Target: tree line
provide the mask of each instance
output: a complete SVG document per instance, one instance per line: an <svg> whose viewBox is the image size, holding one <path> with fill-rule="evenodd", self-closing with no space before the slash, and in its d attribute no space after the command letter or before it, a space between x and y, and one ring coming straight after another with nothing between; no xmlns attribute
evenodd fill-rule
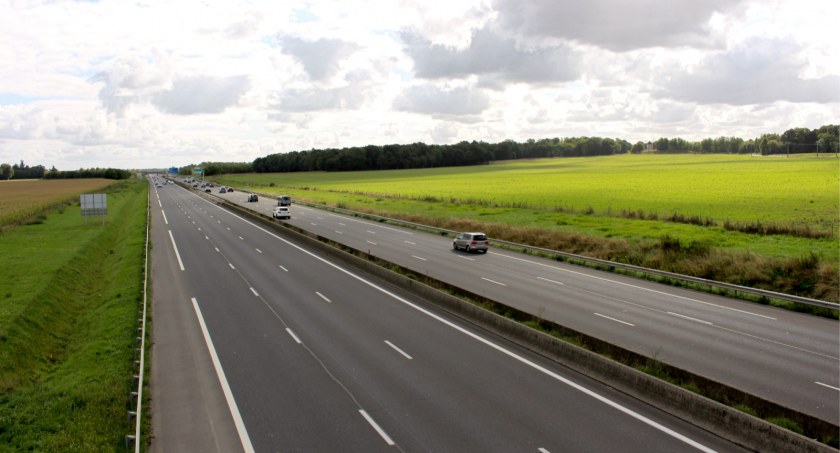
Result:
<svg viewBox="0 0 840 453"><path fill-rule="evenodd" d="M745 140L737 137L720 137L715 139L707 138L697 142L691 142L678 138L661 138L653 142L649 146L640 142L634 145L631 152L640 152L649 148L659 152L725 153L734 154L759 154L763 155L809 153L840 153L839 139L840 141L840 125L825 125L817 129L799 128L789 129L780 135L775 133L765 134L756 139Z"/></svg>
<svg viewBox="0 0 840 453"><path fill-rule="evenodd" d="M98 168L82 169L71 171L59 171L53 166L50 170L46 170L43 165L30 166L21 161L20 164L10 165L6 163L0 164L0 180L23 179L70 179L99 178L119 180L131 178L134 173L128 170L110 168Z"/></svg>

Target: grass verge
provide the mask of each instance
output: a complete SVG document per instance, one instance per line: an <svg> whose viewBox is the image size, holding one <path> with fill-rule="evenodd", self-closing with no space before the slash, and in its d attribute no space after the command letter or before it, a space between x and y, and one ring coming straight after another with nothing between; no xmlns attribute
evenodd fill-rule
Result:
<svg viewBox="0 0 840 453"><path fill-rule="evenodd" d="M0 451L123 451L124 435L134 430L126 414L131 389L138 304L142 298L144 239L146 217L147 185L143 180L122 181L108 188L109 214L104 225L97 223L84 224L77 204L49 215L40 223L22 226L8 231L0 238L0 248L12 252L3 256L0 287L7 288L0 295L4 308L0 313Z"/></svg>

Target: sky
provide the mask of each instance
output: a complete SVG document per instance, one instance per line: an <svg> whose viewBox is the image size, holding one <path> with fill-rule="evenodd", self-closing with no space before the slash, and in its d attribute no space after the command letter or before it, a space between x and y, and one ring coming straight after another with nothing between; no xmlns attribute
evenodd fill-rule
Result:
<svg viewBox="0 0 840 453"><path fill-rule="evenodd" d="M797 127L811 128L840 123L840 2L833 0L377 0L240 1L202 0L74 1L0 0L0 163L39 165L65 170L96 167L161 168L209 162L248 162L268 154L315 149L422 142L430 144L592 136L618 138L634 142L678 137L692 141L709 137L732 136L748 139Z"/></svg>

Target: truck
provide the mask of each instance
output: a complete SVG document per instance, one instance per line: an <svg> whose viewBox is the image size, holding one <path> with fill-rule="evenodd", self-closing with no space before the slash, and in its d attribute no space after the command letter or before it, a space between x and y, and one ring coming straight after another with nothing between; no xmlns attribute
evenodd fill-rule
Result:
<svg viewBox="0 0 840 453"><path fill-rule="evenodd" d="M291 204L291 197L287 195L282 195L278 197L277 202L277 206L290 206Z"/></svg>

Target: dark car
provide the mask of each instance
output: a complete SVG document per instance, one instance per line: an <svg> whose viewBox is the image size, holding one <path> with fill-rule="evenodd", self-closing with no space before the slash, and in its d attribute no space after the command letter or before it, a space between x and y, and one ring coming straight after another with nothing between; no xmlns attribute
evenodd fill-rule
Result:
<svg viewBox="0 0 840 453"><path fill-rule="evenodd" d="M248 202L257 202L258 200L258 196L255 194L250 194L248 198Z"/></svg>
<svg viewBox="0 0 840 453"><path fill-rule="evenodd" d="M207 193L211 193L211 190L208 186L206 189L205 187L205 192Z"/></svg>
<svg viewBox="0 0 840 453"><path fill-rule="evenodd" d="M485 233L475 232L458 233L453 241L453 250L464 249L466 252L479 251L486 253L489 245L489 241Z"/></svg>

